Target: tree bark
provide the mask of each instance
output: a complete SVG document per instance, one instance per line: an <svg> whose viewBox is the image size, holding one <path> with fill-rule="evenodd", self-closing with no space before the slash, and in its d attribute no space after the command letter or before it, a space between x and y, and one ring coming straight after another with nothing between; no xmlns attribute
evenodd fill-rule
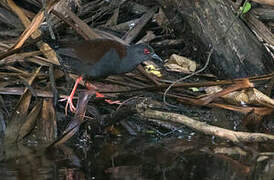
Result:
<svg viewBox="0 0 274 180"><path fill-rule="evenodd" d="M185 0L181 1L177 0L166 0L162 1L159 1L176 33L177 33L185 39L189 39L192 38L198 47L198 52L206 53L210 46L214 46L214 52L211 58L210 69L221 78L237 78L263 74L272 72L274 68L274 63L272 57L266 50L263 45L241 20L232 9L233 7L231 3L225 0Z"/></svg>

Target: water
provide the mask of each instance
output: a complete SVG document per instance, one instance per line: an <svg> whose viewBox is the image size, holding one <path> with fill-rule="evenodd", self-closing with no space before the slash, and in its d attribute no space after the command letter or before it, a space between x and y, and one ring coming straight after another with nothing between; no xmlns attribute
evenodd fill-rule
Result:
<svg viewBox="0 0 274 180"><path fill-rule="evenodd" d="M19 179L48 180L71 179L75 180L98 179L182 179L230 179L262 179L271 180L274 176L274 164L273 155L255 157L250 153L238 147L226 144L218 145L216 141L214 145L210 144L211 138L206 139L202 136L193 136L191 142L187 139L170 138L160 139L153 137L142 136L138 137L108 138L98 138L91 144L84 146L71 147L63 145L56 149L46 150L41 145L37 146L15 145L3 148L5 153L1 155L0 172L0 180Z"/></svg>

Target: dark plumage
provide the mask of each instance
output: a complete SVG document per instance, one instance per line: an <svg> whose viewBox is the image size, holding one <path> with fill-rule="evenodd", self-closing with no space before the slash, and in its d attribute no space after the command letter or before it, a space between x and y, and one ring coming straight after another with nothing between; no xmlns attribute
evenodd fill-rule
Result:
<svg viewBox="0 0 274 180"><path fill-rule="evenodd" d="M122 74L128 72L132 71L138 65L142 62L154 58L160 59L154 52L154 50L149 46L145 44L141 44L126 46L116 41L108 39L95 39L93 40L80 41L72 42L60 42L57 46L53 47L56 51L60 63L62 67L68 71L84 76L90 79L104 78L110 75Z"/></svg>
<svg viewBox="0 0 274 180"><path fill-rule="evenodd" d="M91 79L106 78L107 76L121 74L129 72L135 69L137 65L138 65L144 61L152 59L156 59L161 60L159 56L155 54L154 50L148 45L144 44L140 44L128 46L122 44L114 40L106 39L95 39L93 40L74 41L64 42L57 42L47 41L51 47L55 50L62 68L63 68L67 71L80 75L76 82L71 94L68 98L67 107L69 103L71 111L76 110L72 103L72 99L78 83L79 83L80 78L85 77L86 78Z"/></svg>

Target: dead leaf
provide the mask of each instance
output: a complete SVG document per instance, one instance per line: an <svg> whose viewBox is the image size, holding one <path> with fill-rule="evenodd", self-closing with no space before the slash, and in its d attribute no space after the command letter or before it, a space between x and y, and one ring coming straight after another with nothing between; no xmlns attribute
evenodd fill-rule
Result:
<svg viewBox="0 0 274 180"><path fill-rule="evenodd" d="M34 106L32 110L28 115L25 122L23 124L20 129L19 133L18 138L17 140L19 141L24 138L27 134L29 134L32 129L34 128L35 124L36 121L41 110L42 106L42 105L41 101L37 101L36 105Z"/></svg>
<svg viewBox="0 0 274 180"><path fill-rule="evenodd" d="M24 93L20 98L17 105L16 106L15 110L12 115L10 120L8 123L7 128L5 132L5 143L11 144L12 143L16 142L17 138L19 135L19 133L21 126L26 118L30 103L32 95L32 93L26 88L25 87ZM40 71L41 67L39 67L35 72L33 76L28 80L28 84L31 85L35 78L36 78Z"/></svg>
<svg viewBox="0 0 274 180"><path fill-rule="evenodd" d="M38 139L42 141L44 143L52 143L57 137L57 126L56 121L57 121L56 117L56 113L55 109L53 105L53 99L51 98L45 98L44 97L42 105L43 104L40 118L38 121L38 130L36 134L37 134Z"/></svg>
<svg viewBox="0 0 274 180"><path fill-rule="evenodd" d="M195 71L197 66L195 62L185 57L174 54L172 54L168 61L164 66L168 68L171 71L187 73L190 73Z"/></svg>

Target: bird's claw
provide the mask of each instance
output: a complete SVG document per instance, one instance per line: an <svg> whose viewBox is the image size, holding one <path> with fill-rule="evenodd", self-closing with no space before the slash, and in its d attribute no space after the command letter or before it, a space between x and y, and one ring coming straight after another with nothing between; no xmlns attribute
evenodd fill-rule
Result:
<svg viewBox="0 0 274 180"><path fill-rule="evenodd" d="M74 105L72 99L73 101L73 97L69 96L65 97L65 98L58 100L62 102L64 101L68 101L66 102L65 111L66 116L68 111L67 108L68 110L68 104L70 108L71 113L72 112L75 112L76 110L76 109Z"/></svg>
<svg viewBox="0 0 274 180"><path fill-rule="evenodd" d="M121 105L122 104L119 100L115 101L112 101L108 99L105 99L105 103L106 101L107 103L112 105L113 104Z"/></svg>

